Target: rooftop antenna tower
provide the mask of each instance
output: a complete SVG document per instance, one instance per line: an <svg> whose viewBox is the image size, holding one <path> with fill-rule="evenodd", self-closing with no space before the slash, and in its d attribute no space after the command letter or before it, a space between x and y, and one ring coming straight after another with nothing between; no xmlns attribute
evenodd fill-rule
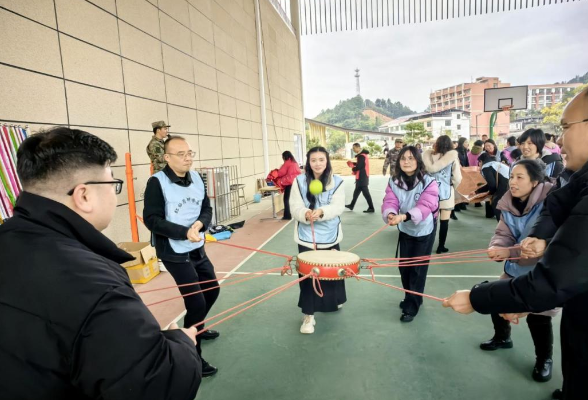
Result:
<svg viewBox="0 0 588 400"><path fill-rule="evenodd" d="M360 96L360 76L359 72L360 70L356 68L355 72L356 72L355 76L356 80L356 95L359 96Z"/></svg>

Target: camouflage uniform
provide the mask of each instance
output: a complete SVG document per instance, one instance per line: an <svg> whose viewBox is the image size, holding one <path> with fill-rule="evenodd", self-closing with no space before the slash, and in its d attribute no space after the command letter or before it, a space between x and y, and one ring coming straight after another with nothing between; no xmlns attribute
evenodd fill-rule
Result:
<svg viewBox="0 0 588 400"><path fill-rule="evenodd" d="M156 173L164 169L167 164L164 158L164 140L158 138L154 135L148 145L146 150L149 157L152 163L153 167L153 172Z"/></svg>
<svg viewBox="0 0 588 400"><path fill-rule="evenodd" d="M395 148L391 148L386 155L383 167L383 175L386 176L386 173L389 165L389 167L391 176L393 175L395 166L400 150Z"/></svg>

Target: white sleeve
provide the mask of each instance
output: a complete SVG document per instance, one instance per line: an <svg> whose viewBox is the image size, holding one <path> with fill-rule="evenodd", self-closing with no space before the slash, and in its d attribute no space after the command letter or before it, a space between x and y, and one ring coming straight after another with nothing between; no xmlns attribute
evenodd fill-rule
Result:
<svg viewBox="0 0 588 400"><path fill-rule="evenodd" d="M339 216L344 212L345 206L345 199L344 182L341 182L340 186L335 191L329 205L322 206L321 208L323 211L324 215L321 220L329 220L335 218Z"/></svg>

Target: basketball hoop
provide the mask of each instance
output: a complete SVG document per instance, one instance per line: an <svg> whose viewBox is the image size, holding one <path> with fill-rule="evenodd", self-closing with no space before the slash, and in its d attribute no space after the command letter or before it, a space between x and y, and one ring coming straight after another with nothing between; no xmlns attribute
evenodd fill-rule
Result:
<svg viewBox="0 0 588 400"><path fill-rule="evenodd" d="M510 105L502 106L501 108L504 113L508 112L513 108L512 104Z"/></svg>

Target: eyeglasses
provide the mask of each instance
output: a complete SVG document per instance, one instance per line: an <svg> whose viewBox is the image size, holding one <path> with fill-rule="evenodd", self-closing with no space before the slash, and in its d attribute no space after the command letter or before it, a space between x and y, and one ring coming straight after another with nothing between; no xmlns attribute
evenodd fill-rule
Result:
<svg viewBox="0 0 588 400"><path fill-rule="evenodd" d="M117 195L121 193L124 181L119 179L116 179L112 181L91 181L85 182L82 184L87 185L108 184L114 184L115 186L115 191ZM75 187L71 190L66 194L70 196L74 194ZM79 184L75 186L77 187Z"/></svg>
<svg viewBox="0 0 588 400"><path fill-rule="evenodd" d="M196 153L192 151L187 151L189 152L180 152L173 154L175 153L167 153L165 154L172 155L182 158L194 158L194 157Z"/></svg>
<svg viewBox="0 0 588 400"><path fill-rule="evenodd" d="M563 130L567 129L572 125L581 123L588 122L588 118L587 118L583 120L566 123L562 123L561 126Z"/></svg>

